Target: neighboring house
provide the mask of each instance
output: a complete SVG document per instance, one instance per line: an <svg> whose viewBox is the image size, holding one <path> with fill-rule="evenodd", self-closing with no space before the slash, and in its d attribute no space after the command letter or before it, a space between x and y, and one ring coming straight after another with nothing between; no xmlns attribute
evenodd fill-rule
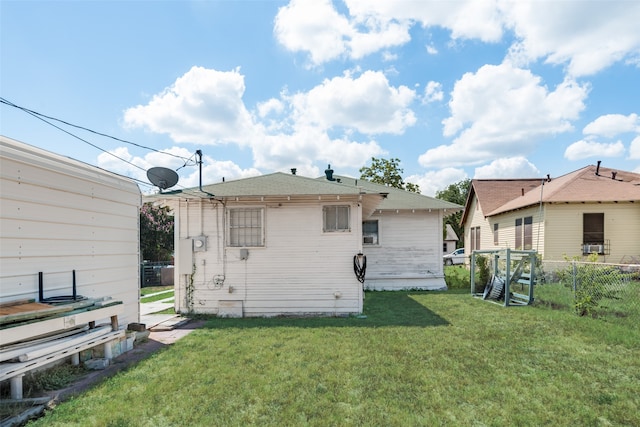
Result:
<svg viewBox="0 0 640 427"><path fill-rule="evenodd" d="M355 272L362 263L357 254L365 253L367 260L364 284L397 280L405 281L415 279L413 275L420 274L421 278L439 280L437 287L443 287L442 270L442 205L434 205L429 219L428 208L404 199L393 189L360 181L351 183L308 178L291 174L275 173L209 185L200 188L158 194L146 198L172 208L175 218L176 247L175 306L178 312L212 313L222 316L333 315L361 314L363 305L363 286ZM402 241L415 238L426 228L434 241L424 246ZM399 204L392 211L386 204L395 199ZM434 260L417 260L413 257L429 256ZM399 218L405 218L406 226L399 227ZM415 194L409 200L423 197ZM403 271L412 275L403 277Z"/></svg>
<svg viewBox="0 0 640 427"><path fill-rule="evenodd" d="M450 224L445 224L445 230L446 232L443 244L443 253L448 254L452 252L456 249L459 238L453 228Z"/></svg>
<svg viewBox="0 0 640 427"><path fill-rule="evenodd" d="M522 180L473 180L462 220L465 231L465 242L469 250L503 248L536 250L545 260L561 260L565 257L584 256L596 252L602 261L619 262L640 257L640 174L601 167L599 161L597 166L591 165L557 178Z"/></svg>
<svg viewBox="0 0 640 427"><path fill-rule="evenodd" d="M453 203L396 188L369 182L369 181L340 176L334 178L344 184L368 191L387 193L386 197L369 218L365 218L363 225L363 251L367 258L367 270L365 288L373 290L399 290L408 289L439 290L446 289L443 267L443 225L445 216L461 211L462 207Z"/></svg>
<svg viewBox="0 0 640 427"><path fill-rule="evenodd" d="M131 180L87 164L0 136L0 281L1 285L0 304L7 305L20 300L39 299L39 272L42 272L43 296L49 298L72 294L73 271L75 270L77 294L88 298L97 299L109 297L122 302L118 322L123 326L139 320L139 210L141 195L138 186ZM5 329L1 334L5 343L9 336ZM72 327L75 319L70 318L64 325ZM110 316L104 319L93 319L99 323L110 320ZM37 330L37 322L30 325L30 329Z"/></svg>

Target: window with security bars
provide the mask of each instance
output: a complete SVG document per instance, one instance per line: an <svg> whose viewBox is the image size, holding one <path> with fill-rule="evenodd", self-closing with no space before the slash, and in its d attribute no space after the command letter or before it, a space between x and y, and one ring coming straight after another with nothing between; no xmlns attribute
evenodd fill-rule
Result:
<svg viewBox="0 0 640 427"><path fill-rule="evenodd" d="M228 210L228 246L237 247L249 247L264 246L263 231L263 208L235 208Z"/></svg>
<svg viewBox="0 0 640 427"><path fill-rule="evenodd" d="M335 232L350 231L350 206L323 206L323 232Z"/></svg>

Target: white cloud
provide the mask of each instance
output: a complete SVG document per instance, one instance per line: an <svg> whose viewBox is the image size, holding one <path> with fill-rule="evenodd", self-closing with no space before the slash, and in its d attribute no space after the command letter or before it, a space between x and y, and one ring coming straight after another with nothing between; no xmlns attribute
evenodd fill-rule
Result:
<svg viewBox="0 0 640 427"><path fill-rule="evenodd" d="M443 100L444 96L441 83L433 81L430 81L425 88L423 100L424 103L434 102Z"/></svg>
<svg viewBox="0 0 640 427"><path fill-rule="evenodd" d="M398 55L390 52L389 51L385 51L382 53L382 57L383 61L387 62L394 61L398 59Z"/></svg>
<svg viewBox="0 0 640 427"><path fill-rule="evenodd" d="M594 74L618 61L637 64L640 53L640 32L636 30L640 15L640 2L620 0L604 1L569 1L545 2L543 8L537 1L464 0L452 2L417 1L401 1L373 2L369 0L345 0L346 9L345 14L339 13L331 1L293 0L280 10L275 20L275 35L279 42L290 51L308 53L311 63L317 65L343 57L358 59L372 53L410 42L410 26L420 25L426 30L434 26L449 29L452 40L477 39L487 43L499 42L507 31L512 31L517 37L508 54L510 61L520 65L539 60L555 65L566 65L570 76L574 77Z"/></svg>
<svg viewBox="0 0 640 427"><path fill-rule="evenodd" d="M274 32L276 38L284 47L291 51L308 51L312 64L320 64L338 58L347 52L346 38L353 30L348 20L336 11L330 0L305 1L301 0L292 0L288 5L280 8L275 19Z"/></svg>
<svg viewBox="0 0 640 427"><path fill-rule="evenodd" d="M450 146L442 145L429 150L419 157L419 163L424 167L451 166L482 163L491 159L526 155L531 151L538 138L572 130L571 121L576 119L585 107L584 102L588 92L588 86L582 86L572 81L564 81L551 92L543 83L540 78L529 71L517 68L508 63L497 65L485 65L475 73L467 73L455 84L449 104L451 116L443 120L443 134L448 137L457 136Z"/></svg>
<svg viewBox="0 0 640 427"><path fill-rule="evenodd" d="M636 29L640 18L640 3L632 1L617 1L569 1L545 2L544 7L540 7L540 3L532 1L507 2L502 7L506 25L513 28L520 41L512 47L512 59L522 61L534 61L541 58L551 64L568 64L567 70L571 76L581 76L593 74L628 56L637 56L640 51L640 32Z"/></svg>
<svg viewBox="0 0 640 427"><path fill-rule="evenodd" d="M535 178L540 176L540 172L536 166L531 163L524 157L518 156L519 157L504 158L496 159L488 165L482 166L475 169L475 179L491 179L514 178Z"/></svg>
<svg viewBox="0 0 640 427"><path fill-rule="evenodd" d="M313 125L325 129L337 127L352 128L364 134L389 133L396 134L402 134L407 127L413 125L416 121L415 115L409 106L415 97L415 92L405 86L392 87L383 73L370 71L366 71L356 79L347 73L343 76L327 80L305 93L300 93L291 97L291 102L294 108L294 117L297 124Z"/></svg>
<svg viewBox="0 0 640 427"><path fill-rule="evenodd" d="M435 55L438 54L438 51L436 47L431 44L426 46L427 53L431 55Z"/></svg>
<svg viewBox="0 0 640 427"><path fill-rule="evenodd" d="M369 159L387 153L374 141L363 143L352 141L345 137L332 139L322 130L313 126L300 126L291 134L268 135L253 146L254 164L258 168L270 170L289 169L296 166L302 176L306 171L316 173L320 170L313 164L331 164L339 168L360 167Z"/></svg>
<svg viewBox="0 0 640 427"><path fill-rule="evenodd" d="M570 160L579 160L591 157L619 157L624 155L625 149L624 144L619 141L612 143L601 143L590 140L581 140L572 144L565 150L564 157Z"/></svg>
<svg viewBox="0 0 640 427"><path fill-rule="evenodd" d="M281 114L284 110L284 104L278 99L272 98L264 102L258 103L257 107L260 118L264 118L270 114Z"/></svg>
<svg viewBox="0 0 640 427"><path fill-rule="evenodd" d="M418 174L407 176L404 180L411 183L418 184L423 195L431 196L435 196L436 192L446 189L450 185L466 179L468 177L464 170L453 168L445 168L435 171L430 171L423 174Z"/></svg>
<svg viewBox="0 0 640 427"><path fill-rule="evenodd" d="M152 132L168 134L175 142L187 142L203 144L211 144L227 142L241 143L246 141L254 129L254 124L242 100L245 88L243 76L237 70L225 72L199 67L193 67L172 85L153 97L147 105L139 105L124 111L124 125L130 127L143 127Z"/></svg>
<svg viewBox="0 0 640 427"><path fill-rule="evenodd" d="M473 0L452 2L414 1L394 1L346 0L350 15L356 19L362 19L366 17L374 17L381 22L395 20L419 23L424 27L437 26L450 29L452 39L469 39L476 38L486 42L494 42L499 40L502 35L501 13L497 6L498 1L477 1Z"/></svg>
<svg viewBox="0 0 640 427"><path fill-rule="evenodd" d="M377 51L404 44L410 40L408 29L408 22L382 19L374 15L366 15L356 16L351 19L339 14L330 0L292 0L288 5L280 8L275 19L274 33L277 40L287 49L294 52L302 51L308 53L311 64L316 65L347 55L357 59Z"/></svg>
<svg viewBox="0 0 640 427"><path fill-rule="evenodd" d="M638 136L634 138L630 144L629 151L629 159L640 160L640 136Z"/></svg>
<svg viewBox="0 0 640 427"><path fill-rule="evenodd" d="M582 132L586 135L595 135L607 137L613 137L619 134L630 132L635 132L640 133L640 117L636 114L631 114L627 116L619 114L607 114L599 117L585 126Z"/></svg>
<svg viewBox="0 0 640 427"><path fill-rule="evenodd" d="M285 170L295 166L301 173L318 173L318 162L353 168L362 166L369 158L386 153L373 139L362 142L352 135L357 132L368 135L379 133L401 134L417 120L409 106L416 96L414 91L404 86L392 87L382 72L366 72L355 78L348 72L343 76L328 80L308 91L290 95L283 91L279 99L273 98L256 105L254 117L249 113L243 102L244 78L237 70L226 72L194 67L168 88L151 99L148 104L127 109L124 113L124 124L130 127L143 127L154 133L168 133L176 143L194 142L201 144L228 143L251 148L256 169ZM218 167L224 166L228 178L241 175L246 172L215 160ZM328 132L344 134L339 137L329 136ZM250 169L248 174L258 170Z"/></svg>

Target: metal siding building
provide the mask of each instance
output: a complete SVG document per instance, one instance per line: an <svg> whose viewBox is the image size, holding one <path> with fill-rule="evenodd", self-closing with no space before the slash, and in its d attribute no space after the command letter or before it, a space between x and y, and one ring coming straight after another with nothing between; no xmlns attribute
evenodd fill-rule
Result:
<svg viewBox="0 0 640 427"><path fill-rule="evenodd" d="M110 297L123 302L124 309L119 321L121 325L139 321L139 211L141 196L138 186L131 180L87 164L0 136L0 304L21 299L38 299L38 273L43 272L43 289L45 297L69 295L72 289L72 271L76 272L77 294L90 298Z"/></svg>

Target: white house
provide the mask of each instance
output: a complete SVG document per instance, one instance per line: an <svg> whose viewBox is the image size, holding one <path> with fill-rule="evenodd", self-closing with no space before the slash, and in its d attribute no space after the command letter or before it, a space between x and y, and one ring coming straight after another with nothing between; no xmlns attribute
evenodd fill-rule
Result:
<svg viewBox="0 0 640 427"><path fill-rule="evenodd" d="M146 199L172 208L175 219L176 298L175 305L178 312L212 313L222 316L342 315L362 313L363 285L358 274L364 266L363 252L367 260L364 283L367 287L397 289L404 287L443 288L442 261L442 215L445 208L459 209L458 205L435 203L433 199L414 194L404 198L405 191L363 182L331 181L281 173L265 175L210 185L200 188L157 194ZM387 200L394 200L395 207L392 211Z"/></svg>
<svg viewBox="0 0 640 427"><path fill-rule="evenodd" d="M367 268L365 289L378 290L405 290L409 289L432 290L441 290L446 289L443 266L443 224L445 216L462 210L462 206L442 200L360 179L356 179L337 175L335 179L344 184L353 186L361 190L385 193L385 197L370 216L363 220L363 252L367 257Z"/></svg>
<svg viewBox="0 0 640 427"><path fill-rule="evenodd" d="M132 180L75 160L40 149L0 135L0 304L7 305L19 300L36 300L71 295L74 271L76 279L76 294L91 299L110 298L122 302L117 311L119 325L139 321L139 208L142 200L139 188ZM1 332L3 345L12 339L8 331L27 331L31 335L50 332L44 321L27 327L6 329ZM61 326L70 327L88 316L82 315L66 318ZM91 322L111 321L111 311L105 310L105 319L93 318ZM38 332L39 324L45 329Z"/></svg>

